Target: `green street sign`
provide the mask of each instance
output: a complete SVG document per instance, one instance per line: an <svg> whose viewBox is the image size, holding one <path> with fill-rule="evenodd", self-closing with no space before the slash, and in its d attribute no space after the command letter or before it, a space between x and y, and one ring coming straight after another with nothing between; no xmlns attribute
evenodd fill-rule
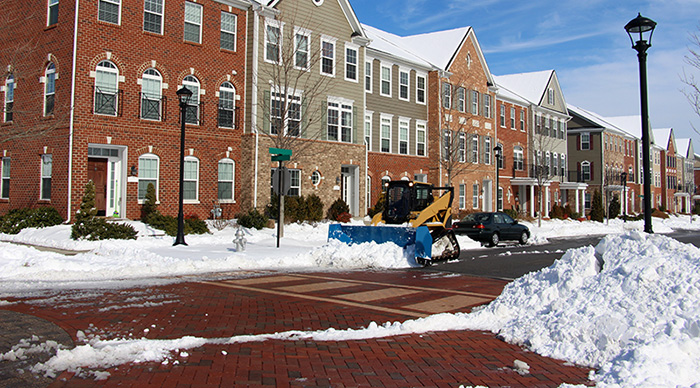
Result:
<svg viewBox="0 0 700 388"><path fill-rule="evenodd" d="M271 159L273 162L276 161L286 161L290 160L291 157L288 155L272 155Z"/></svg>
<svg viewBox="0 0 700 388"><path fill-rule="evenodd" d="M292 154L292 150L288 149L276 148L270 147L269 149L269 153L275 155L281 155L290 156L290 158Z"/></svg>

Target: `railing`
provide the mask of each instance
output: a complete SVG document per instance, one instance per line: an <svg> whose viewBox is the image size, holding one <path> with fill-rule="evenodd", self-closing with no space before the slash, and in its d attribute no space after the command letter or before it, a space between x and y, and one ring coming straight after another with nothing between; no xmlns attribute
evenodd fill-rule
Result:
<svg viewBox="0 0 700 388"><path fill-rule="evenodd" d="M121 106L119 103L123 94L123 90L103 90L97 86L93 86L93 94L94 98L93 105L93 113L97 114L115 116L121 116Z"/></svg>
<svg viewBox="0 0 700 388"><path fill-rule="evenodd" d="M167 97L163 96L159 98L151 98L146 94L140 92L141 109L140 118L150 120L165 121L167 117L166 113L167 111Z"/></svg>

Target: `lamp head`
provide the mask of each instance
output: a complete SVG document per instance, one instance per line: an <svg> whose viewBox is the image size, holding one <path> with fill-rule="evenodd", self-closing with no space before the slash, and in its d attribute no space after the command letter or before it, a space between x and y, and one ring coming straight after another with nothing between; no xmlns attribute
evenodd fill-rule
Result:
<svg viewBox="0 0 700 388"><path fill-rule="evenodd" d="M176 94L177 94L180 101L180 102L185 104L190 101L189 100L193 94L192 91L187 88L183 86L183 87L178 90L177 90Z"/></svg>
<svg viewBox="0 0 700 388"><path fill-rule="evenodd" d="M630 38L633 48L644 51L649 47L651 47L651 40L656 24L653 20L642 16L638 12L638 16L627 23L624 27Z"/></svg>

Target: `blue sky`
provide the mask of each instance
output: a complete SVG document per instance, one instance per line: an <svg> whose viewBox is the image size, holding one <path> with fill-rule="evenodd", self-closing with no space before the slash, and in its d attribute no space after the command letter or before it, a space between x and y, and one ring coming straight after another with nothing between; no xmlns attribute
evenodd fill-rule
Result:
<svg viewBox="0 0 700 388"><path fill-rule="evenodd" d="M700 17L700 0L658 0L654 1L602 0L542 0L534 1L490 0L350 0L358 18L363 23L403 36L467 26L473 26L492 73L499 75L555 69L567 102L606 116L634 115L640 112L638 60L623 26L639 13L657 22L648 56L649 102L650 121L653 128L673 128L676 138L692 138L696 153L700 153L700 135L691 128L691 124L700 131L700 118L695 115L681 90L685 88L680 79L684 72L700 76L700 70L692 68L683 61L689 46L689 33L699 33Z"/></svg>

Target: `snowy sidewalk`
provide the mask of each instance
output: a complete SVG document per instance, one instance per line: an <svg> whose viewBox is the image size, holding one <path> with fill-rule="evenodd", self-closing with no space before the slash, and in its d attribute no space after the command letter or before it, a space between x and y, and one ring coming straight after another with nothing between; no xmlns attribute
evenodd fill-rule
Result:
<svg viewBox="0 0 700 388"><path fill-rule="evenodd" d="M343 340L342 329L365 327L371 322L399 321L442 312L468 311L471 307L488 302L500 293L506 283L502 281L416 270L384 270L380 272L306 273L265 273L261 276L189 282L123 290L53 291L13 300L0 308L41 317L57 324L72 336L77 346L120 338L174 340L193 337L210 339L280 333L292 330L324 330L333 327L340 333L328 341L303 338L255 340L251 342L225 343L210 342L201 346L185 346L160 362L120 362L124 355L112 352L102 364L111 366L60 372L51 387L88 387L97 386L146 387L303 386L446 386L558 386L562 383L587 384L589 368L578 368L560 361L539 356L518 346L505 343L490 333L458 330L359 340Z"/></svg>

